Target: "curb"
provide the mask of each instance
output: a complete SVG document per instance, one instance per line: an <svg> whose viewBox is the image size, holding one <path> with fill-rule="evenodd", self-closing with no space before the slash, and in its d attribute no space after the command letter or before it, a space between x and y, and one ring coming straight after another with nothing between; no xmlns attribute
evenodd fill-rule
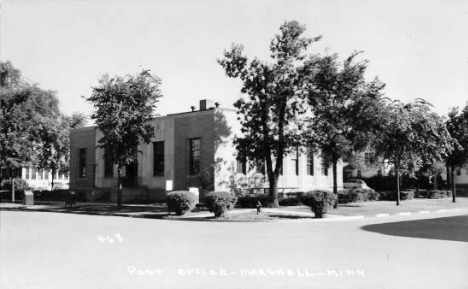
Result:
<svg viewBox="0 0 468 289"><path fill-rule="evenodd" d="M372 215L355 215L349 216L329 214L324 218L314 218L312 213L288 211L281 211L284 213L290 215L310 215L311 218L284 220L275 220L274 222L286 223L295 222L339 221L356 220L362 219L377 218L400 217L433 214L440 214L461 211L466 211L468 214L468 208L454 208L452 209L439 209L428 211L430 210L421 210L413 212L380 213ZM11 208L0 208L0 211L18 211L41 212L68 213L83 215L113 216L119 217L142 218L147 218L137 215L117 212L111 213L101 213L90 211L71 212L66 210L59 210L48 208L29 208L25 207ZM191 220L201 219L212 215L210 212L196 217ZM262 220L257 222L263 222ZM280 211L275 212L281 213Z"/></svg>
<svg viewBox="0 0 468 289"><path fill-rule="evenodd" d="M468 208L454 208L452 209L439 209L430 211L428 210L423 210L412 212L400 212L389 214L391 213L377 213L379 214L364 216L366 215L349 216L345 216L337 215L340 217L330 218L333 219L342 219L340 220L348 219L352 219L373 218L383 218L390 217L403 216L407 216L426 215L432 213L447 213L461 211L466 210L468 213Z"/></svg>

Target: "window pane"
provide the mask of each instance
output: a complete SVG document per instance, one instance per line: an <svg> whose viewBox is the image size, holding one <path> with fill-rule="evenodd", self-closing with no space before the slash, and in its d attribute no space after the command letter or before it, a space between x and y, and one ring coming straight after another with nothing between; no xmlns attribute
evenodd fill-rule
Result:
<svg viewBox="0 0 468 289"><path fill-rule="evenodd" d="M200 171L200 139L196 138L194 139L190 139L189 142L190 149L189 170L190 175L197 175Z"/></svg>
<svg viewBox="0 0 468 289"><path fill-rule="evenodd" d="M314 174L314 158L312 153L309 153L307 157L307 174L313 176Z"/></svg>
<svg viewBox="0 0 468 289"><path fill-rule="evenodd" d="M104 154L104 177L113 177L113 159L112 155L110 151L106 150Z"/></svg>
<svg viewBox="0 0 468 289"><path fill-rule="evenodd" d="M79 149L79 173L78 171L79 178L85 178L86 176L86 149Z"/></svg>
<svg viewBox="0 0 468 289"><path fill-rule="evenodd" d="M164 141L159 141L157 142L153 142L153 176L164 176Z"/></svg>
<svg viewBox="0 0 468 289"><path fill-rule="evenodd" d="M36 175L37 171L36 173L36 168L32 168L31 177L32 180L36 180L37 174Z"/></svg>

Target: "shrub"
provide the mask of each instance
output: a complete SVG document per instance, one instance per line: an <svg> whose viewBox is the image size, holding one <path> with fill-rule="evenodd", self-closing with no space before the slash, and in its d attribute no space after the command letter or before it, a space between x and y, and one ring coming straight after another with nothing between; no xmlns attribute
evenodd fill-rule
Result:
<svg viewBox="0 0 468 289"><path fill-rule="evenodd" d="M174 191L167 194L166 201L169 213L169 214L173 211L178 215L182 215L193 209L195 206L195 195L188 191Z"/></svg>
<svg viewBox="0 0 468 289"><path fill-rule="evenodd" d="M427 194L427 198L432 199L439 199L452 196L451 195L451 191L447 190L429 190Z"/></svg>
<svg viewBox="0 0 468 289"><path fill-rule="evenodd" d="M41 191L39 190L33 190L32 192L34 196L34 200L43 200L43 195Z"/></svg>
<svg viewBox="0 0 468 289"><path fill-rule="evenodd" d="M353 189L349 194L349 200L354 203L357 202L365 202L367 199L367 192L363 189Z"/></svg>
<svg viewBox="0 0 468 289"><path fill-rule="evenodd" d="M428 198L428 195L429 191L427 190L423 190L419 189L417 193L415 195L416 198Z"/></svg>
<svg viewBox="0 0 468 289"><path fill-rule="evenodd" d="M269 195L265 194L251 194L247 195L244 195L238 196L237 204L239 207L246 208L256 208L259 200L262 205L262 206L267 207L269 203L270 197L269 199Z"/></svg>
<svg viewBox="0 0 468 289"><path fill-rule="evenodd" d="M393 201L395 201L397 198L397 192L395 191L387 191L378 193L380 196L380 200ZM409 200L414 199L415 195L415 191L413 190L407 190L403 191L400 191L400 200Z"/></svg>
<svg viewBox="0 0 468 289"><path fill-rule="evenodd" d="M313 190L315 191L308 192L301 196L301 200L303 204L309 206L314 213L316 218L322 218L328 211L331 206L333 206L336 197L332 192L320 190Z"/></svg>
<svg viewBox="0 0 468 289"><path fill-rule="evenodd" d="M228 210L233 209L237 201L237 197L232 194L228 192L218 191L208 193L205 197L205 205L208 207L209 211L214 213L215 217L221 217L225 215Z"/></svg>
<svg viewBox="0 0 468 289"><path fill-rule="evenodd" d="M282 206L301 206L302 204L300 197L301 194L295 194L293 195L287 195L279 199L279 205Z"/></svg>
<svg viewBox="0 0 468 289"><path fill-rule="evenodd" d="M43 200L48 200L48 201L52 199L52 192L48 190L42 190L41 195L42 193Z"/></svg>
<svg viewBox="0 0 468 289"><path fill-rule="evenodd" d="M22 190L20 191L28 190L29 188L28 182L22 179L16 178L14 180L14 184L15 190ZM6 179L2 181L0 185L0 189L9 190L11 190L11 179Z"/></svg>
<svg viewBox="0 0 468 289"><path fill-rule="evenodd" d="M346 189L338 192L338 202L341 203L360 202L371 201L375 201L380 199L380 194L376 192L372 189Z"/></svg>
<svg viewBox="0 0 468 289"><path fill-rule="evenodd" d="M378 192L374 192L376 191L372 189L367 189L367 201L376 201L380 200L380 194Z"/></svg>
<svg viewBox="0 0 468 289"><path fill-rule="evenodd" d="M401 191L400 194L400 199L403 200L410 200L414 199L415 194L414 190L404 190L406 191Z"/></svg>

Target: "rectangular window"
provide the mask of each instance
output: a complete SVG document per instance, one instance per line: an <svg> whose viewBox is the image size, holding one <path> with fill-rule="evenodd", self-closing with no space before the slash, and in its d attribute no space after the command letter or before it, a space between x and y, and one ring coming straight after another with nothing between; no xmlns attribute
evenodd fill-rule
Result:
<svg viewBox="0 0 468 289"><path fill-rule="evenodd" d="M307 155L307 175L309 175L313 176L314 174L314 156L312 151L309 151Z"/></svg>
<svg viewBox="0 0 468 289"><path fill-rule="evenodd" d="M246 158L239 158L241 159L237 159L237 173L247 174L247 162Z"/></svg>
<svg viewBox="0 0 468 289"><path fill-rule="evenodd" d="M164 176L164 141L159 141L157 142L153 142L153 176Z"/></svg>
<svg viewBox="0 0 468 289"><path fill-rule="evenodd" d="M295 175L298 176L299 174L299 150L296 146L296 149L293 156L292 160L292 164L294 167Z"/></svg>
<svg viewBox="0 0 468 289"><path fill-rule="evenodd" d="M30 169L29 168L25 168L25 179L30 179Z"/></svg>
<svg viewBox="0 0 468 289"><path fill-rule="evenodd" d="M361 170L358 170L357 173L357 177L359 178L363 177L362 176Z"/></svg>
<svg viewBox="0 0 468 289"><path fill-rule="evenodd" d="M79 178L86 178L86 150L84 147L83 149L79 149L78 152L79 157L78 158L78 174Z"/></svg>
<svg viewBox="0 0 468 289"><path fill-rule="evenodd" d="M113 169L114 167L112 153L107 150L105 150L104 157L104 177L107 178L112 178L113 176Z"/></svg>
<svg viewBox="0 0 468 289"><path fill-rule="evenodd" d="M192 175L197 175L200 171L200 160L201 156L200 145L200 139L198 138L192 138L194 139L189 139L189 150L190 148L189 155L189 174Z"/></svg>
<svg viewBox="0 0 468 289"><path fill-rule="evenodd" d="M31 174L31 178L32 180L36 180L37 176L37 173L36 168L32 168L31 170L32 170Z"/></svg>
<svg viewBox="0 0 468 289"><path fill-rule="evenodd" d="M327 176L328 176L328 165L323 159L322 161L322 175Z"/></svg>
<svg viewBox="0 0 468 289"><path fill-rule="evenodd" d="M365 156L365 163L366 165L370 165L375 163L375 154L373 153L367 153L366 151Z"/></svg>
<svg viewBox="0 0 468 289"><path fill-rule="evenodd" d="M458 168L456 170L456 175L459 176L461 175L461 170L462 169Z"/></svg>
<svg viewBox="0 0 468 289"><path fill-rule="evenodd" d="M39 180L43 180L43 170L39 170L38 173L38 178Z"/></svg>
<svg viewBox="0 0 468 289"><path fill-rule="evenodd" d="M44 179L47 180L49 179L49 171L47 170L45 170L45 175Z"/></svg>

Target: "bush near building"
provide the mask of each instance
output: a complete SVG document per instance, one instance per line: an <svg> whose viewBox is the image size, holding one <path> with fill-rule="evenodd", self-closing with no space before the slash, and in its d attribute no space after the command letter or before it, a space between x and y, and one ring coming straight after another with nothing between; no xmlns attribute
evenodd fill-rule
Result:
<svg viewBox="0 0 468 289"><path fill-rule="evenodd" d="M379 199L386 201L395 201L397 196L396 190L392 190L394 191L387 191L379 192L381 196L381 198ZM407 190L400 191L400 200L413 200L416 195L415 190L405 189Z"/></svg>
<svg viewBox="0 0 468 289"><path fill-rule="evenodd" d="M22 190L22 191L30 189L28 184L25 180L17 178L14 179L14 184L15 190ZM11 179L5 179L7 180L3 180L0 185L0 189L5 190L10 190L11 192Z"/></svg>
<svg viewBox="0 0 468 289"><path fill-rule="evenodd" d="M316 218L322 218L326 215L328 211L333 205L335 201L335 196L332 192L321 190L314 190L301 195L301 200L304 205L309 206L315 215Z"/></svg>
<svg viewBox="0 0 468 289"><path fill-rule="evenodd" d="M376 201L380 199L381 195L374 190L372 189L348 189L346 190L342 190L338 192L338 202L343 204L348 203L361 202L372 201Z"/></svg>
<svg viewBox="0 0 468 289"><path fill-rule="evenodd" d="M429 199L436 199L447 198L452 196L452 192L449 190L430 190L426 191L420 191L420 196L423 196Z"/></svg>
<svg viewBox="0 0 468 289"><path fill-rule="evenodd" d="M285 195L279 198L279 205L282 206L299 206L303 205L301 201L301 196L305 193L300 192L298 193Z"/></svg>
<svg viewBox="0 0 468 289"><path fill-rule="evenodd" d="M395 176L391 175L387 176L375 176L367 178L360 178L365 181L368 186L378 192L385 191L396 191L396 185ZM407 175L403 175L405 176L401 176L400 190L402 191L416 188L417 187L424 189L429 190L433 188L433 183L430 182L428 176L419 176L418 179L413 178ZM438 183L441 187L444 183L439 175L437 184Z"/></svg>
<svg viewBox="0 0 468 289"><path fill-rule="evenodd" d="M267 207L269 203L270 198L269 195L265 194L249 194L245 195L241 195L237 196L237 206L243 208L256 208L257 205L259 201L263 207Z"/></svg>
<svg viewBox="0 0 468 289"><path fill-rule="evenodd" d="M190 211L195 207L195 203L196 199L194 194L188 191L175 191L167 194L166 201L168 209L169 214L174 211L177 215L182 215Z"/></svg>
<svg viewBox="0 0 468 289"><path fill-rule="evenodd" d="M237 201L237 197L229 192L219 191L209 192L205 197L205 204L210 212L214 213L215 217L224 217L228 210L233 209Z"/></svg>

